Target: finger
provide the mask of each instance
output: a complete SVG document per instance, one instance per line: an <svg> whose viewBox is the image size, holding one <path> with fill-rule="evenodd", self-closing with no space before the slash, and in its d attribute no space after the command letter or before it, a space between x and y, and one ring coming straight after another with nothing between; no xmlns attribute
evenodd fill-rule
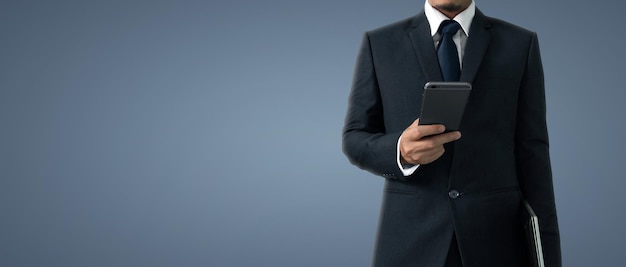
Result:
<svg viewBox="0 0 626 267"><path fill-rule="evenodd" d="M443 124L437 124L423 125L419 125L419 120L421 119L417 118L409 127L406 128L426 127L431 126L436 126L438 125L443 126ZM444 125L444 129L445 131L445 127Z"/></svg>
<svg viewBox="0 0 626 267"><path fill-rule="evenodd" d="M423 137L434 135L442 134L445 130L445 126L440 124L435 124L433 125L420 125L416 128L415 132L416 136L419 139Z"/></svg>
<svg viewBox="0 0 626 267"><path fill-rule="evenodd" d="M426 137L437 135L442 133L445 131L445 127L442 125L422 125L410 127L405 130L402 135L402 139L409 141L417 141Z"/></svg>
<svg viewBox="0 0 626 267"><path fill-rule="evenodd" d="M459 140L461 137L461 133L458 131L453 131L455 132L450 132L433 136L432 137L434 144L438 145L442 145L453 141Z"/></svg>

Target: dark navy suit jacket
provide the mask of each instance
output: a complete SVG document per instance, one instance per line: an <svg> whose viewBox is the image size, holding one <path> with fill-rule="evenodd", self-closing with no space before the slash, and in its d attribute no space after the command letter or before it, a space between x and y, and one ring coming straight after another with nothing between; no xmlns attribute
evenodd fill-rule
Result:
<svg viewBox="0 0 626 267"><path fill-rule="evenodd" d="M446 146L446 153L433 163L420 166L414 174L408 177L403 176L396 163L397 141L403 130L419 117L424 84L430 81L442 81L435 50L427 19L423 11L418 15L366 33L358 56L343 133L343 150L352 163L363 169L386 178L381 215L374 256L374 266L401 266L442 267L454 232L457 236L461 256L466 267L511 266L525 266L528 257L520 221L521 200L527 199L539 217L547 266L561 266L560 245L549 155L543 73L536 34L511 24L485 16L477 9L469 34L464 54L461 81L471 82L473 87L460 128L462 138Z"/></svg>

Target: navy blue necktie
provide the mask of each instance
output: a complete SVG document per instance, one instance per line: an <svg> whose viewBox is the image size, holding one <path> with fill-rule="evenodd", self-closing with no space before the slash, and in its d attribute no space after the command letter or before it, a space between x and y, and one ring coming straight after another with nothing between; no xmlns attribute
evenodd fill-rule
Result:
<svg viewBox="0 0 626 267"><path fill-rule="evenodd" d="M455 20L446 20L441 23L439 30L441 37L437 51L439 63L444 81L459 81L460 77L460 64L457 49L452 37L459 30L460 26Z"/></svg>

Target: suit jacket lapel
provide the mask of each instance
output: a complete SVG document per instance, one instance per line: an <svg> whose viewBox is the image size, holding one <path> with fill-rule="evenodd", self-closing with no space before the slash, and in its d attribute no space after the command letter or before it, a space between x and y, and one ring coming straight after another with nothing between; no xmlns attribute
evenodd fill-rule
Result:
<svg viewBox="0 0 626 267"><path fill-rule="evenodd" d="M428 82L429 81L440 81L443 79L439 69L439 65L432 37L431 37L429 24L423 10L416 18L413 23L412 28L409 33L410 38L421 68Z"/></svg>
<svg viewBox="0 0 626 267"><path fill-rule="evenodd" d="M491 36L489 29L490 25L485 16L477 8L470 30L470 34L465 48L463 62L463 67L461 73L460 81L463 81L472 83L476 75L488 47Z"/></svg>

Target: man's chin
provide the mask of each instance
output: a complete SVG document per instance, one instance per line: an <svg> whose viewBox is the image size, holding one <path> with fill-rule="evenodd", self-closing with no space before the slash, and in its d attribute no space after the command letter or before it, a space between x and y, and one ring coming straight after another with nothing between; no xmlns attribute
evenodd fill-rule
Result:
<svg viewBox="0 0 626 267"><path fill-rule="evenodd" d="M441 4L436 6L437 9L449 12L455 12L462 11L464 7L465 6L454 4Z"/></svg>

